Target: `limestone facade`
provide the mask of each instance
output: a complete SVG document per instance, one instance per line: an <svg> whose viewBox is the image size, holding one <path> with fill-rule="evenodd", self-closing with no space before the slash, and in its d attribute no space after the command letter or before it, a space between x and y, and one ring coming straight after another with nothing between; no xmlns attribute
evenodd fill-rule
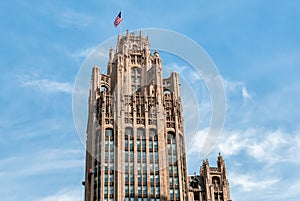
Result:
<svg viewBox="0 0 300 201"><path fill-rule="evenodd" d="M96 66L92 68L91 84L89 98L89 108L86 147L86 165L84 187L85 185L85 201L166 201L177 201L197 200L198 187L193 185L197 179L187 176L184 129L184 123L182 113L182 107L179 76L176 72L172 72L168 78L162 78L162 61L157 51L151 52L149 39L140 34L126 32L125 36L119 34L115 51L112 47L109 51L109 59L106 73ZM213 196L217 192L224 197L217 200L220 201L229 195L229 188L225 191L227 183L217 186L213 186L216 177L219 183L225 181L223 161L220 158L220 166L218 171L209 167L208 162L204 163L201 168L200 193L204 200L216 201ZM221 186L222 190L215 191ZM202 190L207 187L209 191Z"/></svg>
<svg viewBox="0 0 300 201"><path fill-rule="evenodd" d="M188 176L189 186L189 194L188 192L189 201L231 201L230 194L230 189L228 180L227 175L225 163L222 156L221 157L220 153L217 162L217 167L210 167L208 160L204 161L203 162L200 168L200 175L195 174L195 175Z"/></svg>

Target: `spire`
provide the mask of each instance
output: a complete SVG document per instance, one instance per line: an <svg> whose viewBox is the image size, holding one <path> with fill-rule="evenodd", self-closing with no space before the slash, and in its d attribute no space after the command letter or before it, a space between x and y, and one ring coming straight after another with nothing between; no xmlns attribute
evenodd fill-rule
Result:
<svg viewBox="0 0 300 201"><path fill-rule="evenodd" d="M220 152L219 151L218 161L217 159L218 168L225 167L225 164L222 156Z"/></svg>

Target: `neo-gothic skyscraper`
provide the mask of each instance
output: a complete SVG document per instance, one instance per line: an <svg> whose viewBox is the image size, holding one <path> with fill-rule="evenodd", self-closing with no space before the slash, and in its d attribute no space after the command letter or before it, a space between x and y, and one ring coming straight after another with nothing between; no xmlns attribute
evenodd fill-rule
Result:
<svg viewBox="0 0 300 201"><path fill-rule="evenodd" d="M229 186L224 160L220 154L218 158L217 167L210 167L207 159L201 166L199 175L187 176L184 129L179 77L177 73L172 72L169 78L162 78L162 61L157 51L151 53L148 37L143 37L141 33L137 35L127 31L125 36L118 35L116 50L110 49L106 75L102 73L99 67L93 67L91 81L91 85L89 97L89 109L87 133L86 171L84 184L85 188L85 201L190 201L231 201Z"/></svg>
<svg viewBox="0 0 300 201"><path fill-rule="evenodd" d="M87 136L86 174L85 185L85 201L111 200L120 201L141 201L179 200L183 201L188 200L188 186L184 134L184 123L183 123L179 76L174 72L167 78L162 78L162 61L157 50L152 54L150 50L150 45L148 37L127 32L125 36L119 35L115 51L110 48L107 74L103 74L98 67L93 67L89 100L89 110Z"/></svg>

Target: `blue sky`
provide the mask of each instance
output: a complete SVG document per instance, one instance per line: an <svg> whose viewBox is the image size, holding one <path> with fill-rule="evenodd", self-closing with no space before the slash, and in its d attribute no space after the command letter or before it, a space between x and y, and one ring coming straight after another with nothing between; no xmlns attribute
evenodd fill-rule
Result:
<svg viewBox="0 0 300 201"><path fill-rule="evenodd" d="M299 68L300 60L300 28L298 20L300 16L300 1L247 0L243 1L155 1L84 1L33 0L29 1L1 1L0 6L1 27L0 94L0 127L1 131L0 150L0 200L11 201L19 200L28 201L82 201L83 189L81 182L84 177L84 165L85 151L76 133L72 115L72 92L77 73L88 54L100 43L118 33L113 25L113 21L119 10L123 10L122 28L132 30L148 27L169 29L183 34L191 38L204 48L214 61L224 81L227 99L227 112L223 134L213 152L208 156L211 165L215 165L217 154L221 150L226 162L233 200L299 200L300 192L299 188L300 148L299 106L300 98ZM197 135L199 139L188 152L189 174L198 171L200 163L190 160L198 152L201 142L207 131L205 121ZM202 110L203 118L210 114L209 103L204 91ZM165 60L166 65L176 67L176 63Z"/></svg>

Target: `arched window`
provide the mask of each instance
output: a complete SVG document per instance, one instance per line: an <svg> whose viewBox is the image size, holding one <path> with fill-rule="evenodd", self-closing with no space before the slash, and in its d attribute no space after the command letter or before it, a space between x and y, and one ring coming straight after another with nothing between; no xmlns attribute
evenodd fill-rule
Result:
<svg viewBox="0 0 300 201"><path fill-rule="evenodd" d="M150 138L156 136L157 134L155 129L151 129L150 128L149 133Z"/></svg>
<svg viewBox="0 0 300 201"><path fill-rule="evenodd" d="M220 185L220 178L215 176L212 178L212 182L215 187L219 187Z"/></svg>
<svg viewBox="0 0 300 201"><path fill-rule="evenodd" d="M101 85L100 91L108 91L108 87L104 85Z"/></svg>
<svg viewBox="0 0 300 201"><path fill-rule="evenodd" d="M142 128L138 128L137 131L137 137L145 138L145 130Z"/></svg>
<svg viewBox="0 0 300 201"><path fill-rule="evenodd" d="M125 127L125 136L133 136L132 128L127 127L126 129Z"/></svg>
<svg viewBox="0 0 300 201"><path fill-rule="evenodd" d="M105 136L108 137L110 136L111 138L113 135L113 130L114 129L108 128L106 129L105 130Z"/></svg>
<svg viewBox="0 0 300 201"><path fill-rule="evenodd" d="M132 93L139 92L140 92L141 82L141 70L142 69L135 67L131 69L131 85Z"/></svg>

